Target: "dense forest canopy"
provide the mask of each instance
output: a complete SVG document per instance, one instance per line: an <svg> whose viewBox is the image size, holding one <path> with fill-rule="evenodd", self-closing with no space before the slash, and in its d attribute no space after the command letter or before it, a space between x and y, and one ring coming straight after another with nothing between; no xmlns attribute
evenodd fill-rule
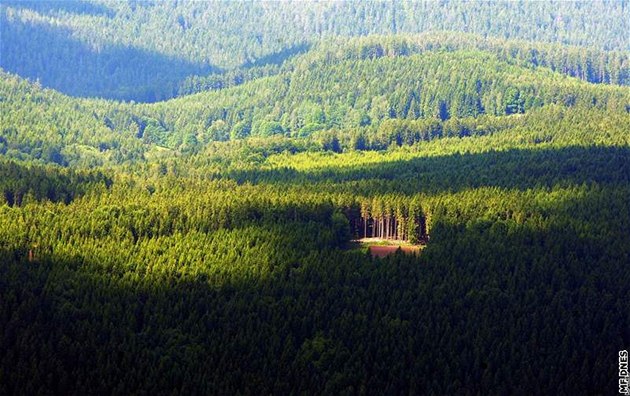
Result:
<svg viewBox="0 0 630 396"><path fill-rule="evenodd" d="M0 12L0 394L612 394L618 390L617 354L630 345L630 78L628 2L379 2L186 2L184 1L2 1ZM421 248L421 253L374 257L353 240L365 237Z"/></svg>
<svg viewBox="0 0 630 396"><path fill-rule="evenodd" d="M612 114L626 114L630 108L630 93L626 86L629 66L627 53L586 52L575 58L576 47L537 46L529 42L496 40L457 34L432 34L421 36L376 36L340 41L331 39L292 59L269 75L250 75L250 80L204 91L203 81L197 80L199 93L155 104L136 104L71 98L3 72L0 93L7 99L1 102L3 124L0 133L0 151L12 158L34 159L61 164L86 164L123 163L165 154L165 149L181 153L198 153L210 144L253 137L283 137L306 140L335 151L346 149L385 149L391 145L406 145L443 137L491 133L493 129L511 127L519 115L553 104L571 108L608 110Z"/></svg>
<svg viewBox="0 0 630 396"><path fill-rule="evenodd" d="M0 6L0 25L2 40L0 67L28 78L38 79L45 85L73 95L154 101L177 95L189 74L206 75L236 68L277 64L293 54L303 51L305 45L330 36L356 36L445 31L464 32L493 37L585 46L604 51L628 51L630 47L627 37L630 26L630 8L626 1L532 2L493 1L477 3L473 6L457 1L331 1L311 2L297 1L273 2L265 1L243 2L122 1L94 0L46 1L6 0Z"/></svg>

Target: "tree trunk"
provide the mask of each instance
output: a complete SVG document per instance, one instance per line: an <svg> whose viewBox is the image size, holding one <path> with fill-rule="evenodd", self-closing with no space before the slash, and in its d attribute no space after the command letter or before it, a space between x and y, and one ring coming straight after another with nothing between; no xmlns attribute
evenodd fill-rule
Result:
<svg viewBox="0 0 630 396"><path fill-rule="evenodd" d="M380 222L380 238L383 239L384 233L384 219L385 218L381 217Z"/></svg>

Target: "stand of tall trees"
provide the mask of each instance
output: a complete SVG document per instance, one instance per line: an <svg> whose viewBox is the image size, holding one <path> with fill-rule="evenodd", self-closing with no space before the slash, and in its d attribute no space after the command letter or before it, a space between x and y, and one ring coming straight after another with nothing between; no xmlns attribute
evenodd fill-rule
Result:
<svg viewBox="0 0 630 396"><path fill-rule="evenodd" d="M426 216L416 198L408 200L409 199L386 197L376 197L372 200L360 200L358 216L356 210L350 213L349 220L353 228L354 235L358 238L377 238L381 239L407 241L411 243L417 243L428 239Z"/></svg>

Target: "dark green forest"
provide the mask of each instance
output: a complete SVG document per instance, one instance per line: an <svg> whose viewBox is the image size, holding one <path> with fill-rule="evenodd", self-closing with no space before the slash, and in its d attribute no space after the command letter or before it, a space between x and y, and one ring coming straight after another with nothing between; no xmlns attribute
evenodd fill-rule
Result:
<svg viewBox="0 0 630 396"><path fill-rule="evenodd" d="M181 2L99 1L2 1L0 28L0 395L189 394L549 394L604 395L618 393L618 352L630 346L630 75L627 2L285 2ZM354 241L363 238L421 247L420 253L375 257Z"/></svg>

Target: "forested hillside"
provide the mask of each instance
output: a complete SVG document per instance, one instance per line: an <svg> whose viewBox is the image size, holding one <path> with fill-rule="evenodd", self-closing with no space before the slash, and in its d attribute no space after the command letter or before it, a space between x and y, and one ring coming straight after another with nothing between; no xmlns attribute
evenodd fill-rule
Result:
<svg viewBox="0 0 630 396"><path fill-rule="evenodd" d="M304 50L304 46L329 36L362 36L372 34L394 34L449 30L503 38L586 46L606 51L630 49L626 33L630 30L630 8L625 1L569 2L479 2L473 6L457 1L428 2L395 0L391 1L255 2L210 2L78 0L49 1L7 0L0 5L0 25L2 40L0 67L28 78L40 80L42 84L72 95L153 101L171 97L181 90L187 75L201 75L239 67L280 63L290 55Z"/></svg>
<svg viewBox="0 0 630 396"><path fill-rule="evenodd" d="M630 248L628 117L612 119L601 109L588 114L559 110L546 115L548 131L563 130L557 141L537 142L539 131L526 126L488 136L442 139L388 152L329 154L271 154L260 164L255 156L222 172L222 158L174 159L148 166L137 176L116 171L109 180L96 174L68 174L55 166L25 168L13 162L2 162L5 204L0 207L2 250L0 310L3 392L25 394L49 392L78 394L107 392L286 393L301 391L320 393L453 393L472 389L479 393L603 393L616 387L616 363L608 358L629 342L627 306L622 297L628 293ZM344 248L351 235L360 234L361 217L380 222L396 218L403 234L431 239L420 257L399 254L380 260ZM45 178L54 193L40 191L46 184L22 185L24 174ZM233 146L235 158L246 158L253 148ZM494 150L510 143L521 148Z"/></svg>
<svg viewBox="0 0 630 396"><path fill-rule="evenodd" d="M598 395L618 392L618 351L630 347L630 73L627 2L285 2L185 2L97 1L3 1L0 10L0 395L179 394L545 394ZM395 253L383 258L370 254L365 242L413 247L418 254ZM80 97L95 96L151 103Z"/></svg>
<svg viewBox="0 0 630 396"><path fill-rule="evenodd" d="M180 153L196 153L216 142L254 137L267 138L272 136L304 139L331 151L377 149L452 136L462 137L490 133L495 129L511 128L520 115L553 104L575 109L602 109L614 115L627 113L630 108L630 92L625 85L629 66L627 53L602 53L594 51L576 58L572 47L536 47L534 43L488 40L477 37L446 34L440 35L359 38L341 43L330 39L288 62L268 75L250 75L250 80L156 104L137 104L70 98L4 73L0 92L7 100L0 102L3 120L0 136L0 150L11 158L34 159L61 164L118 164L151 158L167 149Z"/></svg>
<svg viewBox="0 0 630 396"><path fill-rule="evenodd" d="M76 165L80 161L82 166L101 165L105 162L121 162L132 159L141 159L144 150L140 141L132 135L115 131L105 118L99 119L79 100L71 98L54 91L42 88L40 84L31 84L24 80L0 71L0 154L12 158L28 160L36 160L63 165ZM93 106L98 106L98 101Z"/></svg>

